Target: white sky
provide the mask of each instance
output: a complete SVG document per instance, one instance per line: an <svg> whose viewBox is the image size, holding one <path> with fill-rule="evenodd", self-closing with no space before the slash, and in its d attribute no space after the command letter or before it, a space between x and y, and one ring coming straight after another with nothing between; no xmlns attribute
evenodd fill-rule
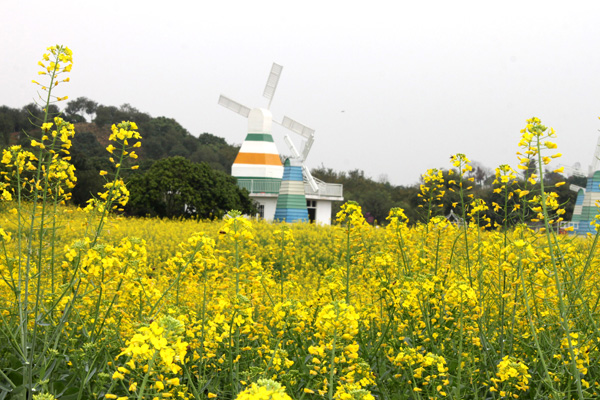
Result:
<svg viewBox="0 0 600 400"><path fill-rule="evenodd" d="M250 107L267 107L262 92L273 61L285 66L271 108L276 120L286 115L316 130L316 140L307 161L310 168L322 165L341 171L360 169L375 180L385 174L392 184L412 185L427 168L448 168L450 155L460 152L492 169L504 162L516 166L517 144L526 119L535 116L556 129L563 163L590 165L600 126L600 1L360 1L177 1L82 1L0 0L0 55L0 104L19 108L32 101L36 88L30 81L37 78L37 62L50 44L65 44L75 52L71 81L56 94L74 99L82 95L107 106L128 103L151 115L173 117L195 136L207 131L239 145L247 131L247 120L217 105L218 96L222 93ZM282 153L289 154L282 139L283 128L275 126L273 134Z"/></svg>

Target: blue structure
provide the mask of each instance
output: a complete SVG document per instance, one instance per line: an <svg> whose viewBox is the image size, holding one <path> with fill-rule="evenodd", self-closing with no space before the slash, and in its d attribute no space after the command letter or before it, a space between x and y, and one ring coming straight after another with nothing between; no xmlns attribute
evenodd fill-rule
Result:
<svg viewBox="0 0 600 400"><path fill-rule="evenodd" d="M594 227L590 225L596 215L600 213L596 203L600 204L600 170L593 173L588 179L587 184L585 189L579 189L571 221L575 227L574 232L579 235L584 235L588 233L596 234L596 232Z"/></svg>
<svg viewBox="0 0 600 400"><path fill-rule="evenodd" d="M302 168L301 164L296 160L288 158L284 164L284 169L275 212L274 220L289 222L303 222L309 220L304 184Z"/></svg>

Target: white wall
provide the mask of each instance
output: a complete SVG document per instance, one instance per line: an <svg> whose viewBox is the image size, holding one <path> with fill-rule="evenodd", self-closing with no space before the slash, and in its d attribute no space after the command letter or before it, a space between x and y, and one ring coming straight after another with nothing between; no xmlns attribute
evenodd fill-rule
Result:
<svg viewBox="0 0 600 400"><path fill-rule="evenodd" d="M264 219L267 221L273 221L276 209L277 200L277 196L275 194L274 196L264 197L251 196L251 198L260 204L264 206Z"/></svg>
<svg viewBox="0 0 600 400"><path fill-rule="evenodd" d="M270 221L274 219L276 208L277 201L277 197L273 197L271 198L265 198L265 210L264 214L265 216L265 220Z"/></svg>
<svg viewBox="0 0 600 400"><path fill-rule="evenodd" d="M316 223L324 225L331 225L331 219L332 201L326 200L316 200L316 216L315 214ZM276 209L277 202L277 198L276 194L271 196L251 196L251 198L264 206L264 219L267 221L273 221Z"/></svg>
<svg viewBox="0 0 600 400"><path fill-rule="evenodd" d="M316 218L316 223L326 225L331 225L331 218L332 202L327 200L317 200L316 205L316 213L315 220Z"/></svg>

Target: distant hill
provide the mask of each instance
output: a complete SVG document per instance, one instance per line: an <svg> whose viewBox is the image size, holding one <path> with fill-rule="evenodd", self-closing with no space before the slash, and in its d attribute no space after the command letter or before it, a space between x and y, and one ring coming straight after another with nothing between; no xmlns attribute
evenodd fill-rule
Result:
<svg viewBox="0 0 600 400"><path fill-rule="evenodd" d="M66 109L62 111L53 105L50 111L55 114L62 113L62 117L74 123L77 133L74 143L74 151L79 152L88 157L105 156L103 149L107 146L111 125L124 120L132 121L136 123L143 138L143 145L138 152L141 161L162 159L173 156L182 156L194 162L205 162L214 169L229 173L239 147L228 143L224 139L208 133L203 133L198 136L192 135L174 119L162 116L153 117L127 104L118 107L100 105L86 98L79 98L67 103ZM36 104L30 104L18 109L0 105L0 146L4 147L15 143L28 144L26 132L33 137L39 136L40 132L31 122L40 125L44 114ZM86 111L82 113L81 104L88 105Z"/></svg>
<svg viewBox="0 0 600 400"><path fill-rule="evenodd" d="M137 151L140 161L158 160L169 157L180 156L194 162L205 162L214 169L220 170L227 173L231 173L231 167L240 146L229 145L224 139L206 132L197 137L193 136L183 128L173 119L162 117L158 117L137 125L143 138L141 148ZM87 157L101 157L106 155L105 149L108 145L111 130L109 125L99 125L95 123L80 122L74 124L77 133L73 143L74 147L73 151L81 153ZM130 120L135 122L135 118Z"/></svg>
<svg viewBox="0 0 600 400"><path fill-rule="evenodd" d="M52 115L61 115L64 119L74 123L76 132L71 150L72 161L75 166L78 183L73 193L73 201L77 204L83 204L90 198L90 194L100 191L104 182L98 174L101 169L110 171L111 165L108 161L108 154L105 149L108 145L111 125L123 121L132 121L136 123L143 138L141 148L136 151L139 156L140 169L136 172L128 171L130 173L142 173L150 168L155 161L170 157L180 156L196 163L204 162L213 169L230 174L232 165L240 146L230 145L224 139L209 133L203 133L198 136L192 135L174 119L162 116L154 117L140 111L128 104L119 107L99 105L93 101L86 98L78 98L67 103L65 110L60 110L54 105L49 108ZM29 104L19 109L0 105L0 148L15 144L29 145L29 137L39 138L42 132L31 123L41 125L44 113L36 104Z"/></svg>

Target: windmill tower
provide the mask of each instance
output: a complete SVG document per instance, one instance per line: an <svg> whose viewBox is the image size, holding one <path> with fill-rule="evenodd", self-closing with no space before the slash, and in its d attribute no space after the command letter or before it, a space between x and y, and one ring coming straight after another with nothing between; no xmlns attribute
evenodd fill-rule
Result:
<svg viewBox="0 0 600 400"><path fill-rule="evenodd" d="M592 162L588 169L586 189L572 184L569 188L577 192L577 196L571 221L571 225L575 228L574 233L582 235L589 233L595 234L595 229L590 224L598 213L597 202L600 202L600 139L599 137L596 147ZM579 175L584 175L580 173Z"/></svg>
<svg viewBox="0 0 600 400"><path fill-rule="evenodd" d="M284 172L277 202L274 218L275 220L289 222L305 222L309 220L306 197L304 187L302 167L296 159L289 158L284 161Z"/></svg>
<svg viewBox="0 0 600 400"><path fill-rule="evenodd" d="M284 115L281 123L274 121L270 109L283 67L274 62L262 96L269 100L267 108L257 108L251 109L223 95L219 97L218 103L228 109L248 119L248 133L232 166L232 175L237 178L239 186L247 189L252 197L259 205L259 216L269 220L297 221L310 219L326 224L330 224L331 205L332 201L343 201L343 185L332 185L316 180L304 163L314 141L314 130ZM272 121L301 136L305 142L299 153L287 133L284 138L293 156L285 162L290 171L285 172L271 133Z"/></svg>

